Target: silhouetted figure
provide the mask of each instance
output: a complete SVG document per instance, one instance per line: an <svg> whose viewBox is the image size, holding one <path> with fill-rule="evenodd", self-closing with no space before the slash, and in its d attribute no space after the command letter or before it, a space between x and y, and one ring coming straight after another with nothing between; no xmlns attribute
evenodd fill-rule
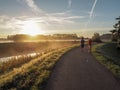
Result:
<svg viewBox="0 0 120 90"><path fill-rule="evenodd" d="M81 48L82 53L84 50L83 51L85 42L84 39L84 37L82 37L80 42Z"/></svg>
<svg viewBox="0 0 120 90"><path fill-rule="evenodd" d="M93 39L88 39L88 52L91 52L92 40Z"/></svg>

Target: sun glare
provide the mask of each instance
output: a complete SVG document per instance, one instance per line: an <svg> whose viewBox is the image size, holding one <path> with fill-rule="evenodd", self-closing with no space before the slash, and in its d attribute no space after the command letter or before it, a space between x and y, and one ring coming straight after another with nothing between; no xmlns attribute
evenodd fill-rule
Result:
<svg viewBox="0 0 120 90"><path fill-rule="evenodd" d="M24 34L28 34L32 36L38 35L39 34L43 34L43 32L41 28L36 22L32 21L26 21L23 26L22 29L21 33Z"/></svg>

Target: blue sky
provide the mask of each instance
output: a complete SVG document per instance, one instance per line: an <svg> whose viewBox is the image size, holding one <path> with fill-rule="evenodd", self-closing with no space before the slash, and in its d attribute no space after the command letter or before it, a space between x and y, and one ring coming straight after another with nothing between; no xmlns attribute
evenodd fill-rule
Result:
<svg viewBox="0 0 120 90"><path fill-rule="evenodd" d="M31 23L31 30L30 28L26 28L30 30L24 31L26 29L22 29L29 25L28 21L29 22L32 22L37 23L37 24L40 29L41 34L45 34L64 33L75 33L81 36L83 35L88 37L92 36L94 32L97 32L101 34L105 33L109 33L110 30L113 29L113 25L118 21L115 21L115 17L116 18L120 16L120 8L119 3L120 5L120 0L0 0L0 37L4 37L8 35L15 34L26 33L31 32L31 34L34 30L32 32L32 29L35 29L35 24L33 28Z"/></svg>

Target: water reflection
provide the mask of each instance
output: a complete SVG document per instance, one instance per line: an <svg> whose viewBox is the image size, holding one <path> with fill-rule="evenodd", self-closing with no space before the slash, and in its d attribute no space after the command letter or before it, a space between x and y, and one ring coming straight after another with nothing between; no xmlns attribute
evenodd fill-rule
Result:
<svg viewBox="0 0 120 90"><path fill-rule="evenodd" d="M22 58L32 58L36 57L40 55L40 53L28 53L30 54L23 55L13 56L0 58L0 62L6 62L10 60L18 60Z"/></svg>

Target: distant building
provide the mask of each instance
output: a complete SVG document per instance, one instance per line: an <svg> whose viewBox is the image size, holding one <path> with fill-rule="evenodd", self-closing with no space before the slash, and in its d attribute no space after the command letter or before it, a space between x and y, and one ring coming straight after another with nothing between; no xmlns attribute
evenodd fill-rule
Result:
<svg viewBox="0 0 120 90"><path fill-rule="evenodd" d="M100 39L103 41L110 41L111 39L111 35L113 34L104 34L100 36Z"/></svg>

